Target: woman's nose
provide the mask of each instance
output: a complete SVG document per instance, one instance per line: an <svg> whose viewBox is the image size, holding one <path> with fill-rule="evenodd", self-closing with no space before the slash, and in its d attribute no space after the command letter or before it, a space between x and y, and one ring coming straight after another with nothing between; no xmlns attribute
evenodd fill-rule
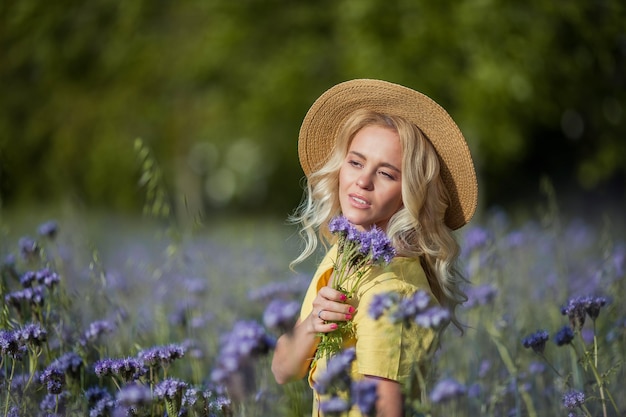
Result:
<svg viewBox="0 0 626 417"><path fill-rule="evenodd" d="M358 179L357 180L357 184L360 188L367 189L371 189L372 185L372 182L368 175L360 175Z"/></svg>

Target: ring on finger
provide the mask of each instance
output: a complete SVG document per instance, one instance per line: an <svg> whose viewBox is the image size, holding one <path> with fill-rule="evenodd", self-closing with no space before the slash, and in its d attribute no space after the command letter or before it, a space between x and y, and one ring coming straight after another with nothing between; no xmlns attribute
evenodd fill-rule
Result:
<svg viewBox="0 0 626 417"><path fill-rule="evenodd" d="M322 309L318 312L317 317L321 320L323 320L321 316L321 314L324 310Z"/></svg>

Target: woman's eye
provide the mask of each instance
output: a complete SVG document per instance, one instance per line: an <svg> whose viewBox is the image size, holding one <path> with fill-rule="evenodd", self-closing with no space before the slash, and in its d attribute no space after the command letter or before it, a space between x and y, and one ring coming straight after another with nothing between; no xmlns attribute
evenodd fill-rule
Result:
<svg viewBox="0 0 626 417"><path fill-rule="evenodd" d="M360 162L354 160L350 160L348 163L352 166L356 167L360 167L361 166Z"/></svg>
<svg viewBox="0 0 626 417"><path fill-rule="evenodd" d="M395 180L395 176L389 173L384 171L380 171L380 174L389 179Z"/></svg>

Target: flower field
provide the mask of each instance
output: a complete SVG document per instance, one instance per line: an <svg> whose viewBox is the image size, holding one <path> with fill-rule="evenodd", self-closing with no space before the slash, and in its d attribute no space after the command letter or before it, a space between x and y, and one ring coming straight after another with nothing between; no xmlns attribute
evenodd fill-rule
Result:
<svg viewBox="0 0 626 417"><path fill-rule="evenodd" d="M160 222L123 220L102 216L95 218L76 215L61 219L0 217L0 287L2 307L0 317L0 416L302 416L310 414L311 392L305 380L277 386L270 371L272 348L278 335L293 324L314 265L313 261L291 272L287 266L300 247L295 231L278 219L227 220L183 230ZM621 299L625 292L626 247L622 231L615 224L591 225L579 220L563 220L554 211L516 224L498 210L460 231L462 262L471 283L466 290L470 299L457 313L466 326L463 336L451 326L444 333L421 404L412 404L413 415L454 416L618 416L626 414L625 364L626 354L626 307Z"/></svg>

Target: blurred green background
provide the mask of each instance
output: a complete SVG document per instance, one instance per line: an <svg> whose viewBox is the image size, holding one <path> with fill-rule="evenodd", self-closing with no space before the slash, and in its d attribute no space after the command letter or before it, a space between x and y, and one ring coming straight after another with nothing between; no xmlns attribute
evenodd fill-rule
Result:
<svg viewBox="0 0 626 417"><path fill-rule="evenodd" d="M82 207L136 213L146 204L146 187L163 198L175 213L272 213L284 217L300 202L302 173L297 160L297 135L301 120L314 99L333 84L356 77L380 78L406 85L430 95L450 112L469 140L480 177L482 205L522 206L539 194L540 178L550 178L559 196L582 211L607 205L623 206L626 194L626 7L623 0L518 1L332 0L306 1L268 0L188 0L76 1L0 0L0 199L3 208L40 207L69 201ZM142 147L135 147L137 137L142 139Z"/></svg>

